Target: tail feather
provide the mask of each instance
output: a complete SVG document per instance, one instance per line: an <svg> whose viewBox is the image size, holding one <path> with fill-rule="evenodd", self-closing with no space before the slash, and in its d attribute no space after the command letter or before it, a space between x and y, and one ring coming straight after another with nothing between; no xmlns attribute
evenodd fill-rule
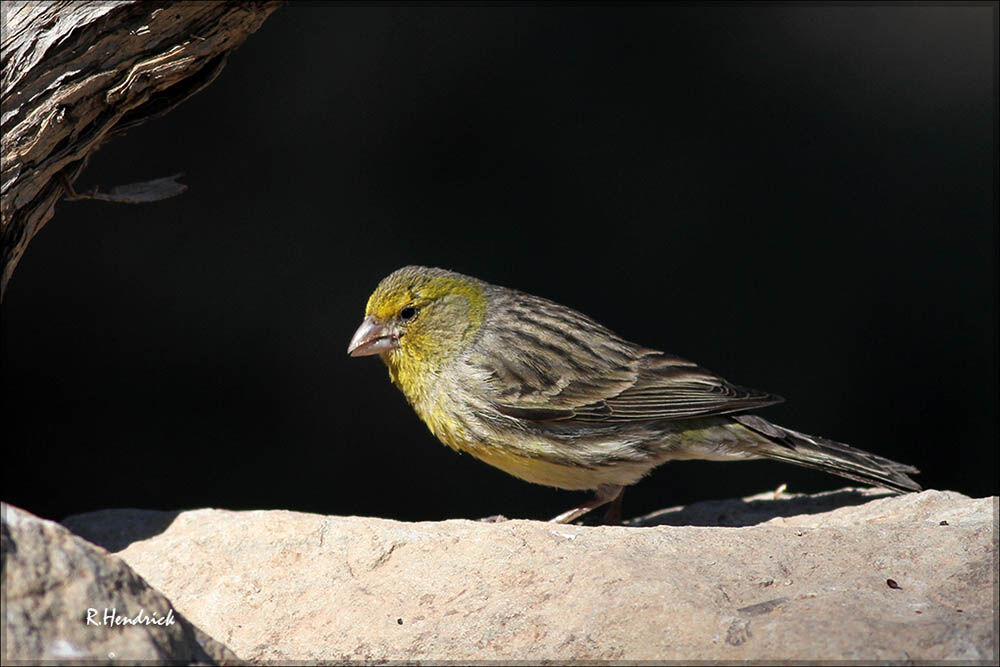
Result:
<svg viewBox="0 0 1000 667"><path fill-rule="evenodd" d="M835 474L849 479L890 489L901 492L921 490L921 486L907 475L919 473L917 468L890 460L847 445L815 436L806 435L771 423L755 415L733 415L733 419L745 427L766 438L771 446L765 445L755 452L762 457L783 461Z"/></svg>

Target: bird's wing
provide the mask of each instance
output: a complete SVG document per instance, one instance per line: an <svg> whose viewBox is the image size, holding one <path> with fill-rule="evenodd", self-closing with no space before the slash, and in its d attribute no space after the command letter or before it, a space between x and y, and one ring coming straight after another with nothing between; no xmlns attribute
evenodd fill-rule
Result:
<svg viewBox="0 0 1000 667"><path fill-rule="evenodd" d="M618 395L604 397L573 409L575 420L607 422L638 420L673 420L741 412L782 402L781 396L735 385L690 362L675 356L655 353L641 359L637 381Z"/></svg>
<svg viewBox="0 0 1000 667"><path fill-rule="evenodd" d="M738 412L782 402L776 395L736 386L689 361L629 343L583 315L547 300L519 294L503 309L502 319L488 329L467 361L484 381L492 405L500 412L512 417L537 421L568 420L592 422L619 422L635 420L671 420Z"/></svg>

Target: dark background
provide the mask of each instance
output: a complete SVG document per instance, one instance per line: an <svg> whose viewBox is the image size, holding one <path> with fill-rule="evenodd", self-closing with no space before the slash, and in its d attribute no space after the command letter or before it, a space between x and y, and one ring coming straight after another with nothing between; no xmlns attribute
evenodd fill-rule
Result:
<svg viewBox="0 0 1000 667"><path fill-rule="evenodd" d="M3 499L49 518L105 507L184 508L270 508L428 520L491 515L548 518L586 496L521 482L438 443L412 412L378 360L344 354L370 292L383 276L408 262L446 267L563 302L598 319L625 337L690 358L740 384L780 393L789 401L763 413L779 424L840 440L922 468L923 485L980 496L997 493L995 142L995 10L991 7L368 7L285 6L235 54L217 82L176 111L105 146L77 186L104 188L184 171L190 190L178 198L143 206L65 201L29 248L10 283L2 318ZM833 490L851 482L782 463L668 463L626 495L627 515L697 500L752 494L788 483L791 491Z"/></svg>

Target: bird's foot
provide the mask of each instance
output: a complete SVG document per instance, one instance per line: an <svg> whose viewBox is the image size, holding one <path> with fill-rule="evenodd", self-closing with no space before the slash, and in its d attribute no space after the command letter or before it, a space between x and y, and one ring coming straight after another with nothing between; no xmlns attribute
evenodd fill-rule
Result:
<svg viewBox="0 0 1000 667"><path fill-rule="evenodd" d="M589 500L576 507L569 510L551 519L550 522L557 523L569 523L593 510L617 499L621 496L624 487L617 485L605 485L598 487L594 496ZM615 520L620 523L620 502L618 508ZM609 516L614 509L614 505L609 510ZM606 515L605 520L609 517Z"/></svg>

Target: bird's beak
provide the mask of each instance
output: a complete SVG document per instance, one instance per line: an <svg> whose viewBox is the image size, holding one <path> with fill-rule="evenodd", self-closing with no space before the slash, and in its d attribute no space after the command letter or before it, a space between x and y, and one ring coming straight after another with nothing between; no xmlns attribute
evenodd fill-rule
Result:
<svg viewBox="0 0 1000 667"><path fill-rule="evenodd" d="M349 355L353 357L380 354L398 346L398 337L390 333L386 325L378 321L372 316L367 316L352 337L347 350Z"/></svg>

